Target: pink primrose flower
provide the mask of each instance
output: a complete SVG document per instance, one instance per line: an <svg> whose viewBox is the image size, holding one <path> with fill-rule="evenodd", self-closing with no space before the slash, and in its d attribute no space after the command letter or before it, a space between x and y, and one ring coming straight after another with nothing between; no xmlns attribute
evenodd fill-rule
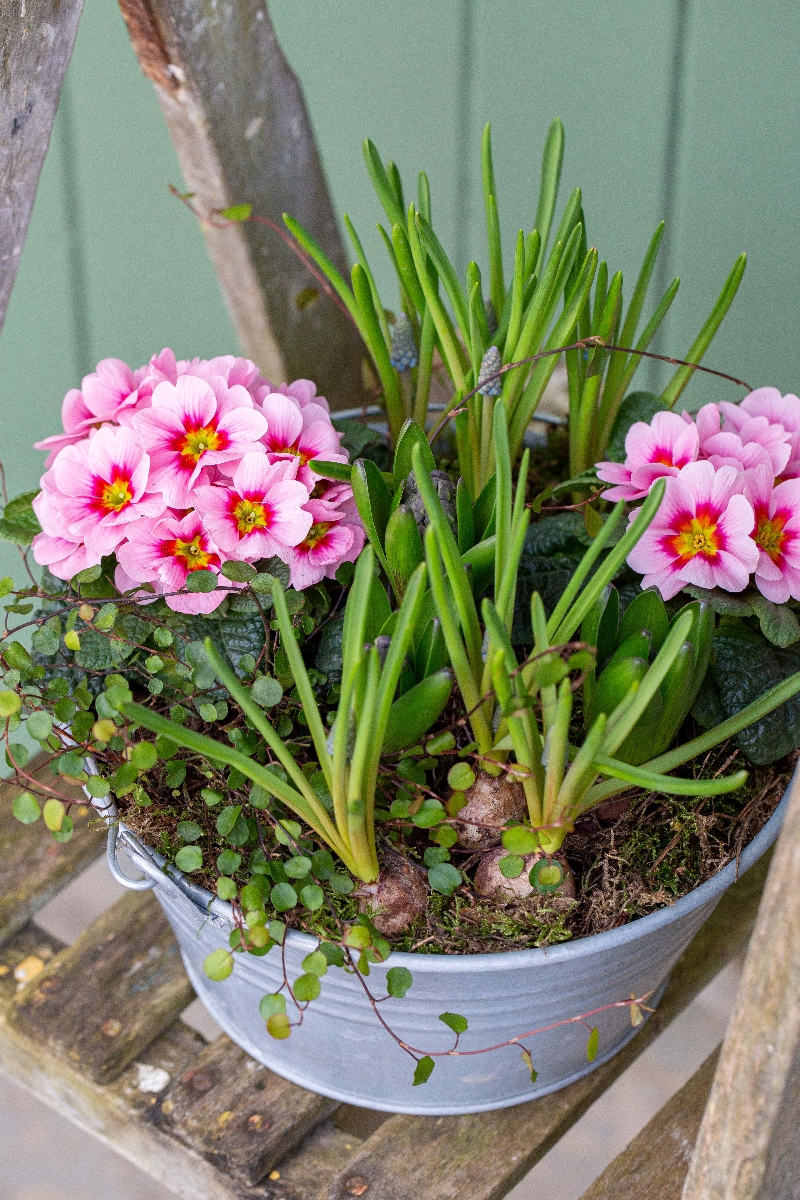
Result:
<svg viewBox="0 0 800 1200"><path fill-rule="evenodd" d="M700 455L718 467L728 465L740 470L749 470L761 465L769 466L777 477L784 468L790 457L789 435L782 424L773 424L764 416L751 416L740 411L740 406L724 402L720 405L709 404L699 410L695 418L700 440ZM689 414L683 413L684 420L691 422Z"/></svg>
<svg viewBox="0 0 800 1200"><path fill-rule="evenodd" d="M763 417L773 426L781 425L788 434L788 440L791 450L790 457L782 472L782 478L792 478L800 476L800 398L793 394L782 395L777 388L765 387L752 392L737 406L723 402L720 406L723 410L727 420L732 424L741 419L742 411L752 417Z"/></svg>
<svg viewBox="0 0 800 1200"><path fill-rule="evenodd" d="M603 493L603 497L610 500L636 500L647 495L654 481L659 477L677 475L681 468L698 458L699 444L697 429L673 412L663 411L655 414L651 423L637 422L630 427L625 440L626 463L602 462L597 465L598 476L601 480L616 485Z"/></svg>
<svg viewBox="0 0 800 1200"><path fill-rule="evenodd" d="M785 603L789 598L800 599L800 479L789 479L774 486L774 477L767 467L761 466L745 475L745 495L753 506L755 517L755 529L752 536L759 552L755 581L758 588L767 599L776 603Z"/></svg>
<svg viewBox="0 0 800 1200"><path fill-rule="evenodd" d="M309 379L299 379L289 383L274 385L265 380L258 375L248 387L259 405L267 396L273 393L293 398L301 409L312 403L330 413L330 408L327 399L316 392L316 385Z"/></svg>
<svg viewBox="0 0 800 1200"><path fill-rule="evenodd" d="M675 476L668 479L664 496L654 520L627 558L633 570L643 575L642 588L656 586L665 600L671 598L687 583L711 589L716 586L735 593L745 588L759 561L759 550L750 535L754 525L753 507L743 494L744 476L729 465L715 470L711 462L699 461L688 464Z"/></svg>
<svg viewBox="0 0 800 1200"><path fill-rule="evenodd" d="M301 590L318 582L324 577L334 578L338 567L345 561L355 561L364 545L365 534L352 499L352 489L347 485L336 485L320 499L310 499L305 506L314 521L306 537L292 550L289 562L291 587Z"/></svg>
<svg viewBox="0 0 800 1200"><path fill-rule="evenodd" d="M119 590L128 591L138 583L152 583L160 593L172 593L184 589L189 573L200 570L218 571L220 564L218 549L205 530L198 512L191 512L182 518L170 515L154 520L141 520L129 529L129 539L116 550L119 566L114 580ZM165 596L167 605L175 611L187 614L210 613L220 605L227 594L226 590L218 588L212 591Z"/></svg>
<svg viewBox="0 0 800 1200"><path fill-rule="evenodd" d="M133 418L133 427L139 441L151 456L152 472L150 486L163 492L166 504L179 509L190 507L192 487L209 482L208 467L240 459L247 453L264 453L263 448L258 440L266 431L266 419L254 409L252 398L243 386L235 384L229 388L221 376L214 376L208 381L189 375L181 375L174 385L167 381L160 382L152 393L152 407L136 413Z"/></svg>
<svg viewBox="0 0 800 1200"><path fill-rule="evenodd" d="M53 575L64 580L69 580L76 574L90 566L96 565L85 544L72 541L43 532L33 538L32 549L34 558L37 563L48 568Z"/></svg>
<svg viewBox="0 0 800 1200"><path fill-rule="evenodd" d="M98 563L125 538L128 524L142 517L156 517L166 508L162 495L146 491L151 462L128 429L104 425L87 439L63 449L57 456L53 468L42 477L41 521L45 532L84 543L94 563Z"/></svg>
<svg viewBox="0 0 800 1200"><path fill-rule="evenodd" d="M334 429L328 411L314 402L308 402L302 408L296 399L283 393L274 391L264 396L260 408L267 422L267 430L262 439L271 461L281 458L294 458L298 460L297 478L312 490L319 477L312 471L314 458L343 463L347 462L347 454L342 451L340 444L341 435Z"/></svg>
<svg viewBox="0 0 800 1200"><path fill-rule="evenodd" d="M252 560L277 556L287 562L290 548L299 544L308 534L313 518L303 507L308 501L308 489L295 478L298 466L297 460L279 460L271 464L264 455L249 452L238 463L231 484L224 482L196 487L193 493L195 504L203 517L205 526L220 549L233 558Z"/></svg>

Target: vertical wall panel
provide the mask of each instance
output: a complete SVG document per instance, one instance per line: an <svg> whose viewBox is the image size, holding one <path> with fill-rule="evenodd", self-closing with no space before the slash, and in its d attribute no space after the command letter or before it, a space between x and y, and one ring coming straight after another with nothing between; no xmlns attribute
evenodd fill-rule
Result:
<svg viewBox="0 0 800 1200"><path fill-rule="evenodd" d="M673 2L660 4L638 0L616 0L612 5L580 0L566 0L556 5L539 0L473 0L476 6L476 73L473 97L473 180L470 227L473 243L485 245L478 153L480 130L487 119L492 121L495 170L506 255L511 260L514 234L520 226L527 232L534 224L542 147L552 118L561 117L566 134L560 205L576 185L582 188L589 243L595 245L612 270L623 269L627 279L637 271L649 238L662 216L662 172L672 66Z"/></svg>
<svg viewBox="0 0 800 1200"><path fill-rule="evenodd" d="M387 224L364 167L361 145L364 137L371 136L384 159L393 158L402 171L409 201L416 195L416 174L423 167L430 175L435 221L445 244L451 247L458 210L455 186L460 19L463 0L412 0L399 6L391 0L339 0L335 5L328 0L271 0L269 7L277 34L289 61L301 80L337 212L347 211L363 241L383 293L394 305L396 293L390 282L393 274L375 226L377 221Z"/></svg>
<svg viewBox="0 0 800 1200"><path fill-rule="evenodd" d="M787 391L800 392L800 341L796 333L800 316L800 277L797 248L800 225L800 93L798 58L800 43L800 8L789 0L776 0L768 5L753 5L723 0L705 0L690 7L683 146L677 183L678 221L674 252L686 295L669 328L668 343L683 355L738 253L746 250L749 262L737 299L706 359L708 364L748 380L754 386L770 384ZM696 377L686 394L693 406L717 398L739 399L742 389Z"/></svg>

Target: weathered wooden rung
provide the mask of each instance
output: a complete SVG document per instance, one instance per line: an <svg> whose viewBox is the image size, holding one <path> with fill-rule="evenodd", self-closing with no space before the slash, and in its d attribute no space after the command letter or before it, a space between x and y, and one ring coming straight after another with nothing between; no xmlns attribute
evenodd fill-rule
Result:
<svg viewBox="0 0 800 1200"><path fill-rule="evenodd" d="M684 1183L719 1056L719 1050L713 1052L696 1073L667 1103L599 1177L580 1200L680 1200Z"/></svg>
<svg viewBox="0 0 800 1200"><path fill-rule="evenodd" d="M161 1036L140 1051L136 1059L110 1084L98 1084L71 1059L54 1058L48 1043L32 1039L4 1020L21 984L13 974L21 965L31 972L50 962L64 948L58 941L30 924L0 950L0 1071L187 1200L315 1200L323 1182L340 1170L362 1140L337 1128L325 1118L303 1139L302 1145L281 1162L277 1177L251 1187L227 1175L200 1153L176 1140L159 1122L149 1119L165 1089L200 1063L208 1047L201 1036L177 1019Z"/></svg>
<svg viewBox="0 0 800 1200"><path fill-rule="evenodd" d="M101 916L72 946L60 952L14 1001L7 1021L22 1034L72 1062L96 1082L110 1081L141 1053L191 1001L194 994L182 964L174 936L155 898L149 892L127 894Z"/></svg>
<svg viewBox="0 0 800 1200"><path fill-rule="evenodd" d="M0 896L0 945L25 925L32 916L103 852L106 836L105 827L95 813L86 806L85 797L80 789L67 787L60 779L56 785L48 766L34 760L32 767L26 768L32 776L51 786L57 786L59 794L71 796L81 803L70 810L76 827L70 842L60 844L50 837L40 821L28 826L22 824L12 815L12 801L20 789L9 783L0 784L0 858L3 884Z"/></svg>
<svg viewBox="0 0 800 1200"><path fill-rule="evenodd" d="M337 1102L306 1090L281 1078L254 1061L224 1035L212 1042L160 1098L150 1117L156 1124L215 1164L219 1170L249 1185L256 1184L305 1137L310 1130L337 1107Z"/></svg>

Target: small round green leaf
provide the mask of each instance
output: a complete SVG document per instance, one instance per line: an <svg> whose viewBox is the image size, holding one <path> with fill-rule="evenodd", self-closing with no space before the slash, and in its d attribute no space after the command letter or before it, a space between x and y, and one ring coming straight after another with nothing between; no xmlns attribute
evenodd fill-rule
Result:
<svg viewBox="0 0 800 1200"><path fill-rule="evenodd" d="M68 815L65 815L60 829L51 831L54 840L59 843L66 843L71 839L74 827L72 818Z"/></svg>
<svg viewBox="0 0 800 1200"><path fill-rule="evenodd" d="M321 888L316 885L305 885L300 892L300 897L303 904L309 911L317 911L324 905L324 894Z"/></svg>
<svg viewBox="0 0 800 1200"><path fill-rule="evenodd" d="M43 626L35 631L32 636L31 641L33 648L40 654L47 656L55 654L58 650L60 641L58 633L53 629Z"/></svg>
<svg viewBox="0 0 800 1200"><path fill-rule="evenodd" d="M434 866L428 871L428 882L432 890L447 896L452 895L453 891L463 882L460 872L450 863L442 863Z"/></svg>
<svg viewBox="0 0 800 1200"><path fill-rule="evenodd" d="M428 797L423 802L419 810L411 816L412 823L419 828L430 828L436 825L446 817L446 813L440 801L436 799Z"/></svg>
<svg viewBox="0 0 800 1200"><path fill-rule="evenodd" d="M42 711L38 711L31 714L26 723L26 729L29 735L36 740L42 741L49 737L52 732L52 719L49 713Z"/></svg>
<svg viewBox="0 0 800 1200"><path fill-rule="evenodd" d="M20 710L22 703L20 696L15 691L7 690L0 690L0 718L4 719L11 716Z"/></svg>
<svg viewBox="0 0 800 1200"><path fill-rule="evenodd" d="M230 976L234 967L234 960L232 954L224 948L218 948L210 953L204 960L204 971L207 977L214 981L222 981Z"/></svg>
<svg viewBox="0 0 800 1200"><path fill-rule="evenodd" d="M291 1032L290 1024L288 1018L285 1013L274 1013L267 1021L267 1031L274 1039L281 1040L288 1038Z"/></svg>
<svg viewBox="0 0 800 1200"><path fill-rule="evenodd" d="M153 674L157 673L163 669L164 665L164 660L158 655L153 654L146 658L144 664L146 670Z"/></svg>
<svg viewBox="0 0 800 1200"><path fill-rule="evenodd" d="M217 713L215 705L209 702L207 703L199 704L198 710L199 714L203 720L208 723L215 721L217 718Z"/></svg>
<svg viewBox="0 0 800 1200"><path fill-rule="evenodd" d="M54 798L50 798L45 802L42 814L45 825L53 832L57 832L62 828L66 813L65 805L59 800Z"/></svg>
<svg viewBox="0 0 800 1200"><path fill-rule="evenodd" d="M242 858L240 854L230 850L225 850L219 854L216 865L218 870L224 875L234 875L241 865Z"/></svg>
<svg viewBox="0 0 800 1200"><path fill-rule="evenodd" d="M236 897L238 889L234 880L225 876L219 876L216 881L216 889L217 895L221 900L230 901Z"/></svg>
<svg viewBox="0 0 800 1200"><path fill-rule="evenodd" d="M298 1002L303 1003L313 1001L320 995L321 987L318 974L303 974L295 982L293 986L293 990L295 998Z"/></svg>
<svg viewBox="0 0 800 1200"><path fill-rule="evenodd" d="M215 590L218 584L218 577L215 572L208 570L198 570L190 572L187 578L186 589L191 593L208 593Z"/></svg>
<svg viewBox="0 0 800 1200"><path fill-rule="evenodd" d="M198 841L203 835L203 830L196 822L190 821L181 821L177 827L177 833L179 838L186 843L190 843Z"/></svg>
<svg viewBox="0 0 800 1200"><path fill-rule="evenodd" d="M344 939L344 944L353 949L361 950L370 946L372 939L371 930L364 925L354 924L347 930Z"/></svg>
<svg viewBox="0 0 800 1200"><path fill-rule="evenodd" d="M543 894L551 894L556 892L562 885L565 873L563 867L555 860L541 858L534 865L529 874L529 881L536 890Z"/></svg>
<svg viewBox="0 0 800 1200"><path fill-rule="evenodd" d="M145 771L151 769L156 763L158 759L158 755L154 743L147 741L142 741L135 744L132 748L130 761L136 767L138 771Z"/></svg>
<svg viewBox="0 0 800 1200"><path fill-rule="evenodd" d="M110 785L108 781L102 777L97 775L89 775L85 786L91 796L100 799L105 798L110 793Z"/></svg>
<svg viewBox="0 0 800 1200"><path fill-rule="evenodd" d="M318 949L305 957L301 963L304 972L319 976L323 976L327 973L328 967L328 962L324 953Z"/></svg>
<svg viewBox="0 0 800 1200"><path fill-rule="evenodd" d="M175 860L176 866L181 870L185 872L192 872L201 869L203 862L203 857L201 849L196 846L184 846L177 852Z"/></svg>
<svg viewBox="0 0 800 1200"><path fill-rule="evenodd" d="M521 875L525 865L523 858L517 855L507 855L500 859L497 864L501 874L508 879L513 879Z"/></svg>
<svg viewBox="0 0 800 1200"><path fill-rule="evenodd" d="M447 781L450 787L455 791L466 791L475 783L476 777L469 765L465 762L458 762L448 771Z"/></svg>
<svg viewBox="0 0 800 1200"><path fill-rule="evenodd" d="M12 812L14 817L23 824L31 824L39 818L41 812L38 800L31 794L27 792L22 792L15 797L12 804Z"/></svg>
<svg viewBox="0 0 800 1200"><path fill-rule="evenodd" d="M259 1012L263 1020L266 1021L272 1016L277 1013L285 1013L286 1009L286 999L284 995L279 993L267 994L262 997L259 1004Z"/></svg>
<svg viewBox="0 0 800 1200"><path fill-rule="evenodd" d="M328 882L333 891L340 895L348 895L353 891L355 886L353 880L347 875L343 873L335 873L330 878Z"/></svg>
<svg viewBox="0 0 800 1200"><path fill-rule="evenodd" d="M296 855L284 863L284 869L287 876L292 879L299 879L308 875L311 869L312 865L311 859L303 855Z"/></svg>
<svg viewBox="0 0 800 1200"><path fill-rule="evenodd" d="M503 845L509 854L523 856L534 852L539 847L539 839L537 833L529 827L523 826L515 826L505 831L502 837Z"/></svg>
<svg viewBox="0 0 800 1200"><path fill-rule="evenodd" d="M221 836L226 837L231 833L240 815L242 806L240 805L229 805L222 809L217 819L216 824L217 831Z"/></svg>
<svg viewBox="0 0 800 1200"><path fill-rule="evenodd" d="M403 998L414 982L411 972L406 967L392 967L387 973L386 982L389 995L398 998Z"/></svg>
<svg viewBox="0 0 800 1200"><path fill-rule="evenodd" d="M298 897L294 888L289 883L278 883L271 889L270 898L272 904L277 912L286 912L293 908L298 902Z"/></svg>
<svg viewBox="0 0 800 1200"><path fill-rule="evenodd" d="M153 636L156 643L160 648L166 648L173 644L174 636L168 628L157 627L154 632Z"/></svg>
<svg viewBox="0 0 800 1200"><path fill-rule="evenodd" d="M263 708L270 708L277 704L283 696L283 689L278 680L268 676L256 678L251 689L251 695L254 701Z"/></svg>
<svg viewBox="0 0 800 1200"><path fill-rule="evenodd" d="M286 846L290 846L300 838L302 832L302 828L300 824L294 820L284 819L276 824L275 829L275 834L279 843Z"/></svg>

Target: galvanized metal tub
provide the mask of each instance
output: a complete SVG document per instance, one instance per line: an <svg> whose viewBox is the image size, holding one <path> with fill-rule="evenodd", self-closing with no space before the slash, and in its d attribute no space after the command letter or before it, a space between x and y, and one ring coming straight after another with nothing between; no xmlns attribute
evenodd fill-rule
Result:
<svg viewBox="0 0 800 1200"><path fill-rule="evenodd" d="M146 849L125 826L114 822L109 832L109 862L116 877L128 886L152 887L175 933L191 983L211 1015L248 1054L282 1076L313 1091L347 1103L378 1110L425 1115L446 1115L484 1111L518 1104L560 1089L610 1059L635 1034L628 1007L613 1008L588 1019L600 1032L599 1052L592 1065L587 1062L587 1027L565 1024L526 1040L539 1076L533 1084L517 1046L469 1056L437 1058L434 1072L425 1086L412 1086L414 1062L382 1028L358 979L334 967L322 978L322 995L306 1009L302 1024L283 1042L268 1036L258 1008L261 996L278 990L284 982L279 948L265 956L237 955L233 976L216 983L204 976L203 961L212 950L226 946L233 926L231 908ZM438 1018L445 1011L463 1014L470 1026L458 1049L477 1050L647 992L656 1004L675 963L730 885L762 856L778 835L787 797L738 860L673 905L605 933L548 948L481 955L393 954L386 964L372 966L368 985L375 996L386 996L385 973L393 965L410 969L414 984L403 999L390 998L380 1005L381 1015L402 1041L424 1053L450 1049L454 1036ZM317 946L314 937L292 930L287 935L285 958L290 981L302 973L301 959ZM145 878L134 883L119 870L115 854L120 843Z"/></svg>

